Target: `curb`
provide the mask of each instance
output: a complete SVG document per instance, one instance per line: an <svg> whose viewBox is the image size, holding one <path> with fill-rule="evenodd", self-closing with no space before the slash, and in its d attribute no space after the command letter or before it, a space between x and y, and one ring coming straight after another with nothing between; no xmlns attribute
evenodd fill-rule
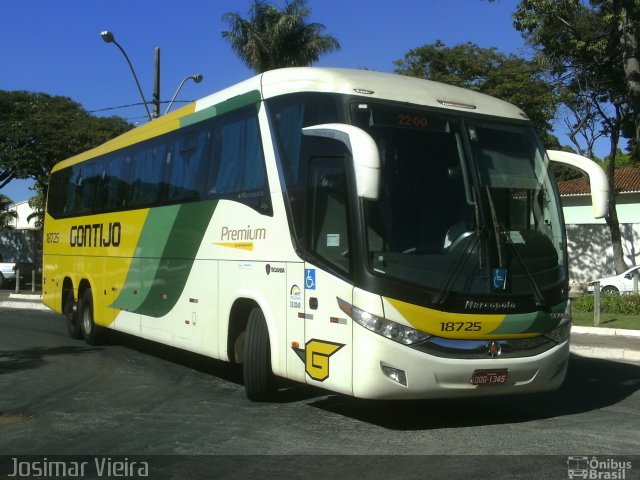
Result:
<svg viewBox="0 0 640 480"><path fill-rule="evenodd" d="M572 326L571 334L584 335L594 335L600 337L607 337L611 338L620 337L620 341L627 340L626 344L629 345L629 339L638 339L638 348L625 348L582 345L570 342L570 352L585 357L627 362L640 362L640 330L618 329L595 327Z"/></svg>
<svg viewBox="0 0 640 480"><path fill-rule="evenodd" d="M40 294L24 293L9 293L9 294L6 300L0 298L0 307L5 308L15 308L39 310L50 310L42 303Z"/></svg>
<svg viewBox="0 0 640 480"><path fill-rule="evenodd" d="M610 348L594 347L570 344L570 352L585 357L607 360L630 362L640 362L640 350L636 350L621 348Z"/></svg>
<svg viewBox="0 0 640 480"><path fill-rule="evenodd" d="M619 336L636 337L640 337L640 330L618 329L607 328L599 327L594 327L572 326L571 333L584 334L598 335L605 336Z"/></svg>

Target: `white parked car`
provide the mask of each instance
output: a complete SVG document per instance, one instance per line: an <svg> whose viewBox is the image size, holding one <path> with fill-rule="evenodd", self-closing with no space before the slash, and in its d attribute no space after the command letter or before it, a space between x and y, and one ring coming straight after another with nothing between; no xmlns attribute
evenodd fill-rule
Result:
<svg viewBox="0 0 640 480"><path fill-rule="evenodd" d="M16 279L16 272L19 271L21 281L27 277L33 268L33 264L27 263L5 262L1 254L0 255L0 288L3 288L9 285L15 285Z"/></svg>
<svg viewBox="0 0 640 480"><path fill-rule="evenodd" d="M16 274L15 272L16 268L16 264L12 262L4 262L0 255L0 288L4 287L8 282L15 282Z"/></svg>
<svg viewBox="0 0 640 480"><path fill-rule="evenodd" d="M592 292L594 291L594 282L600 282L600 290L602 294L634 293L634 277L640 278L640 264L639 266L635 266L620 274L615 276L601 278L599 279L593 280L587 288L587 291Z"/></svg>

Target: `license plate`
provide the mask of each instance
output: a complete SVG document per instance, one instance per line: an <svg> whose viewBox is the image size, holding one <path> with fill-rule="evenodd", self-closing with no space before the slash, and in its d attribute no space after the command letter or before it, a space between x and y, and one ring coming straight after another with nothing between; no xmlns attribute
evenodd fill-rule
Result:
<svg viewBox="0 0 640 480"><path fill-rule="evenodd" d="M502 385L506 384L508 376L508 369L499 369L495 370L475 370L471 378L471 384L479 386L487 386Z"/></svg>

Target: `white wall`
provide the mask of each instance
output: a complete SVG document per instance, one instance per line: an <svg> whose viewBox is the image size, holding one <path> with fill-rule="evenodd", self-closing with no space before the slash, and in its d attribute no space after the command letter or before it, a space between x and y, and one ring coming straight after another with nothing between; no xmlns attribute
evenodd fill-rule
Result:
<svg viewBox="0 0 640 480"><path fill-rule="evenodd" d="M567 227L567 244L569 255L569 271L570 283L574 289L579 290L583 288L593 279L616 274L613 265L613 254L609 229L604 219L595 219L592 214L589 196L562 197L563 210ZM622 194L617 197L617 212L620 225L625 262L629 265L635 265L640 264L640 193Z"/></svg>
<svg viewBox="0 0 640 480"><path fill-rule="evenodd" d="M34 225L35 219L33 219L29 222L27 219L33 212L27 201L16 203L10 206L9 209L17 212L17 218L10 222L13 227L17 229L35 229Z"/></svg>

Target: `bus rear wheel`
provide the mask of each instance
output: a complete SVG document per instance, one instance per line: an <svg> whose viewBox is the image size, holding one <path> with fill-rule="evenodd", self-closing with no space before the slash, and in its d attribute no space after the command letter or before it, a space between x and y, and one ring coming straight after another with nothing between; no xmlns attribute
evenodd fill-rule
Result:
<svg viewBox="0 0 640 480"><path fill-rule="evenodd" d="M276 391L275 384L275 379L271 367L271 360L268 328L262 310L258 308L254 308L249 315L245 337L243 372L244 376L245 391L248 399L252 401L269 401L274 399Z"/></svg>
<svg viewBox="0 0 640 480"><path fill-rule="evenodd" d="M67 323L67 327L69 336L73 339L79 339L83 338L82 332L79 319L78 310L74 300L73 292L69 290L65 297L65 300L63 308L63 312L66 317Z"/></svg>
<svg viewBox="0 0 640 480"><path fill-rule="evenodd" d="M100 344L99 343L101 336L101 327L95 324L94 317L94 313L92 293L91 289L87 288L83 293L80 302L78 311L79 320L82 336L87 344L92 345Z"/></svg>

